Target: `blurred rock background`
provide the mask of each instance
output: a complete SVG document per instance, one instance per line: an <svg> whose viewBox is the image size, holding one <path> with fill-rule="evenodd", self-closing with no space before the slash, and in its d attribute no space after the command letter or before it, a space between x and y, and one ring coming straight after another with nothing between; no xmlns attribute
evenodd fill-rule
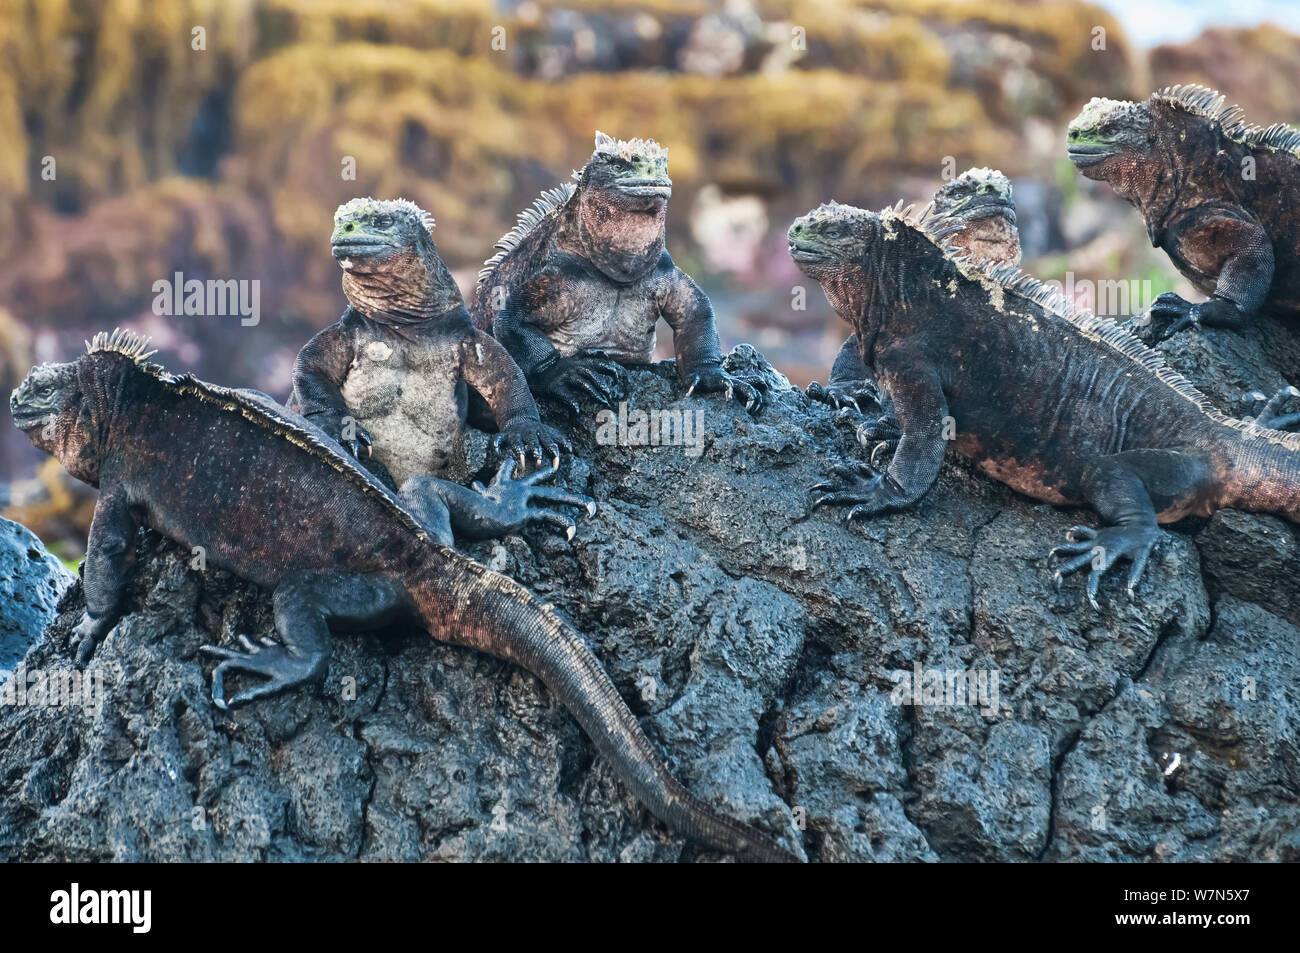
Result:
<svg viewBox="0 0 1300 953"><path fill-rule="evenodd" d="M1180 285L1163 256L1150 250L1135 214L1071 170L1061 147L1066 122L1090 96L1134 97L1171 82L1215 85L1262 123L1300 119L1292 92L1300 79L1300 38L1274 26L1208 29L1188 41L1158 45L1127 35L1112 13L1090 3L935 0L407 0L184 0L160 5L121 0L0 0L0 255L0 394L7 394L33 362L69 358L93 332L123 324L154 336L167 367L282 396L297 347L342 311L338 274L327 245L333 209L353 195L406 196L434 212L440 250L467 291L480 264L523 206L586 161L594 128L622 137L652 136L669 146L675 189L669 220L671 252L712 294L725 347L750 340L798 385L823 377L845 332L814 287L803 311L791 306L802 280L785 252L784 229L792 217L828 198L868 206L927 199L943 176L977 164L999 167L1015 181L1027 267L1043 278L1148 280L1150 296ZM92 500L6 426L0 429L0 511L32 528L69 560L79 556ZM179 272L190 278L259 280L261 321L245 328L236 317L164 317L153 314L153 283Z"/></svg>

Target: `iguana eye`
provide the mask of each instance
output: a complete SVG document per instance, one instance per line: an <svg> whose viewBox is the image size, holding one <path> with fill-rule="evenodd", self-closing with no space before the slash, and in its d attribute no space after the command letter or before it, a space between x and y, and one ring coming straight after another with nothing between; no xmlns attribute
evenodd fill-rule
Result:
<svg viewBox="0 0 1300 953"><path fill-rule="evenodd" d="M393 223L393 219L392 215L382 214L374 217L372 221L374 226L382 229L390 227Z"/></svg>

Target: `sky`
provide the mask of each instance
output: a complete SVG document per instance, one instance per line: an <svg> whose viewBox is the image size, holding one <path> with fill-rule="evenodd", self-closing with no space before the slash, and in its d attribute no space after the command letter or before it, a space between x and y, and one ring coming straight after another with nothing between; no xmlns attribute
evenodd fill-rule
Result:
<svg viewBox="0 0 1300 953"><path fill-rule="evenodd" d="M1145 46L1189 40L1209 26L1253 26L1268 21L1300 34L1300 3L1295 0L1093 0L1111 11L1123 24L1130 36Z"/></svg>

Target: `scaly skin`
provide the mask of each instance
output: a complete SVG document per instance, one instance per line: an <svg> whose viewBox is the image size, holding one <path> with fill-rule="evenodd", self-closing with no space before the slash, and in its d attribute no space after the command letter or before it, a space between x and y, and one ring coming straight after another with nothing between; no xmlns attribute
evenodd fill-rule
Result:
<svg viewBox="0 0 1300 953"><path fill-rule="evenodd" d="M885 473L841 467L838 481L815 486L814 505L850 505L849 518L907 507L922 497L937 477L948 439L982 471L1027 496L1054 504L1092 506L1107 525L1099 530L1079 525L1053 554L1065 558L1056 576L1091 566L1086 590L1095 607L1100 577L1121 558L1132 562L1127 584L1131 596L1158 536L1157 525L1226 507L1273 513L1300 523L1300 437L1224 417L1156 354L1111 321L1074 309L1049 288L1011 268L966 260L944 244L943 219L916 220L897 210L875 213L831 203L793 222L788 234L792 256L805 274L820 282L836 312L852 325L862 344L863 357L894 404L903 435Z"/></svg>
<svg viewBox="0 0 1300 953"><path fill-rule="evenodd" d="M467 385L484 398L500 431L496 444L507 456L555 458L569 446L564 438L542 424L521 372L496 339L474 328L453 278L438 254L431 233L433 219L408 200L383 200L354 199L337 209L331 249L343 272L342 287L350 305L338 322L316 335L300 352L294 371L294 408L365 461L376 461L398 486L413 476L441 475L458 461L467 413ZM356 423L346 433L343 418L350 417Z"/></svg>
<svg viewBox="0 0 1300 953"><path fill-rule="evenodd" d="M522 368L535 395L556 400L576 414L589 398L608 405L619 399L623 385L622 365L645 365L653 359L656 323L661 316L673 330L678 376L688 391L723 392L756 409L762 398L754 383L733 377L723 369L713 312L707 296L673 261L665 247L665 221L672 183L667 171L667 151L651 140L617 141L597 131L595 151L574 181L544 193L496 247L501 250L483 268L470 308L478 328L490 328Z"/></svg>
<svg viewBox="0 0 1300 953"><path fill-rule="evenodd" d="M967 257L1013 266L1020 263L1021 253L1011 182L999 172L986 168L971 168L939 188L934 195L932 215L956 227L948 235L949 242ZM893 452L901 435L887 398L880 391L863 361L856 334L851 334L844 342L833 364L829 383L824 386L814 380L807 389L808 396L837 408L851 407L861 413L863 403L874 403L881 408L881 415L862 422L857 429L857 437L864 447L872 446L871 461L874 465L884 453Z"/></svg>
<svg viewBox="0 0 1300 953"><path fill-rule="evenodd" d="M1106 182L1142 214L1152 244L1166 251L1177 270L1210 300L1194 304L1171 292L1158 297L1143 320L1144 333L1158 339L1197 325L1243 328L1260 312L1300 315L1300 212L1294 198L1300 186L1300 133L1280 124L1266 129L1245 124L1238 107L1224 108L1224 96L1201 86L1175 87L1159 91L1141 103L1094 98L1069 125L1067 140L1069 158L1084 177Z"/></svg>
<svg viewBox="0 0 1300 953"><path fill-rule="evenodd" d="M473 327L454 280L438 254L432 236L433 219L408 200L383 200L354 199L337 209L331 249L343 272L342 285L349 304L340 321L318 333L299 353L295 366L291 407L335 439L400 496L440 541L450 544L453 535L479 539L517 531L526 521L541 521L562 528L571 538L576 528L569 517L553 509L528 507L529 501L593 506L588 498L536 484L555 473L568 440L542 423L521 372L496 340ZM497 475L489 490L478 484L472 492L450 478L464 465L463 441L470 397L480 398L499 430L494 444L508 460L554 460L550 469L523 480L512 480L513 463Z"/></svg>
<svg viewBox="0 0 1300 953"><path fill-rule="evenodd" d="M240 638L241 649L211 646L204 649L221 660L213 674L213 698L218 707L236 706L297 686L321 682L327 671L331 626L354 631L410 617L437 639L513 661L539 677L575 717L630 790L674 830L710 846L760 860L790 860L794 857L760 832L721 814L689 793L667 770L599 663L576 632L523 587L436 542L390 492L324 432L267 400L186 377L176 378L146 363L145 342L131 335L98 336L89 354L72 363L35 367L10 400L15 423L38 447L56 456L70 474L100 489L84 567L85 617L77 629L79 663L86 663L118 618L137 526L142 522L187 547L204 546L209 563L272 591L279 643ZM266 680L227 699L224 680L237 673ZM203 448L201 453L176 452L183 447Z"/></svg>

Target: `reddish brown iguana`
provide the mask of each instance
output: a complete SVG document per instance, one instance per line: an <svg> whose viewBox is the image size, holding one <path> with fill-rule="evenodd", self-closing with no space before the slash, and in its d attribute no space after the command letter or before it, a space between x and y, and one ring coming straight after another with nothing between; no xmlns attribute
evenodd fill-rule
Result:
<svg viewBox="0 0 1300 953"><path fill-rule="evenodd" d="M1132 596L1158 535L1157 525L1226 507L1274 513L1300 523L1300 436L1225 417L1154 352L1113 322L1074 308L1054 291L1014 268L963 258L945 242L951 223L894 209L876 213L831 202L794 221L788 232L791 255L805 274L820 282L834 309L855 328L864 361L894 403L903 435L885 473L863 466L837 468L838 481L814 486L814 505L850 505L849 518L905 507L921 498L937 477L949 439L984 472L1028 496L1054 504L1092 506L1106 526L1076 526L1052 555L1066 558L1055 577L1091 566L1086 591L1094 606L1101 577L1120 559L1132 560L1127 589Z"/></svg>
<svg viewBox="0 0 1300 953"><path fill-rule="evenodd" d="M735 378L723 369L713 311L707 296L675 263L665 247L665 222L672 185L667 169L667 151L651 139L616 140L597 131L594 152L573 181L543 193L531 208L520 214L518 225L497 243L498 252L482 269L470 309L479 328L490 328L522 368L535 395L554 398L576 413L586 397L611 404L622 391L622 365L645 365L652 360L660 317L673 329L678 376L689 392L725 392L756 408L762 400L755 383Z"/></svg>
<svg viewBox="0 0 1300 953"><path fill-rule="evenodd" d="M934 195L932 215L937 219L945 219L956 227L949 233L949 243L973 260L986 260L1013 266L1020 264L1021 251L1011 182L999 171L981 167L970 169L940 187ZM808 396L837 408L850 407L861 412L861 401L880 403L882 397L862 359L856 335L851 334L844 342L832 366L829 383L825 386L814 380L807 388ZM877 422L877 433L891 414Z"/></svg>
<svg viewBox="0 0 1300 953"><path fill-rule="evenodd" d="M1266 128L1246 123L1238 106L1225 107L1225 98L1214 90L1192 85L1165 88L1141 103L1094 98L1068 126L1068 156L1083 176L1108 183L1143 215L1151 244L1166 251L1177 270L1210 300L1192 304L1171 291L1158 297L1142 320L1156 339L1196 325L1241 328L1260 311L1300 315L1300 132L1280 123Z"/></svg>
<svg viewBox="0 0 1300 953"><path fill-rule="evenodd" d="M241 639L242 649L208 646L204 650L222 660L213 673L213 700L219 707L236 706L297 686L321 682L327 672L331 627L354 631L410 617L436 638L512 661L538 676L575 717L627 786L671 829L708 845L758 860L792 860L793 856L758 830L727 817L692 795L671 775L583 638L521 586L433 540L394 495L326 433L262 396L172 375L147 362L147 341L128 333L98 336L79 361L36 366L10 398L13 420L36 446L54 455L73 476L100 489L84 565L85 618L76 628L78 662L84 664L117 621L138 525L145 524L187 547L203 547L211 564L271 591L278 642ZM226 699L225 679L237 672L266 680Z"/></svg>

